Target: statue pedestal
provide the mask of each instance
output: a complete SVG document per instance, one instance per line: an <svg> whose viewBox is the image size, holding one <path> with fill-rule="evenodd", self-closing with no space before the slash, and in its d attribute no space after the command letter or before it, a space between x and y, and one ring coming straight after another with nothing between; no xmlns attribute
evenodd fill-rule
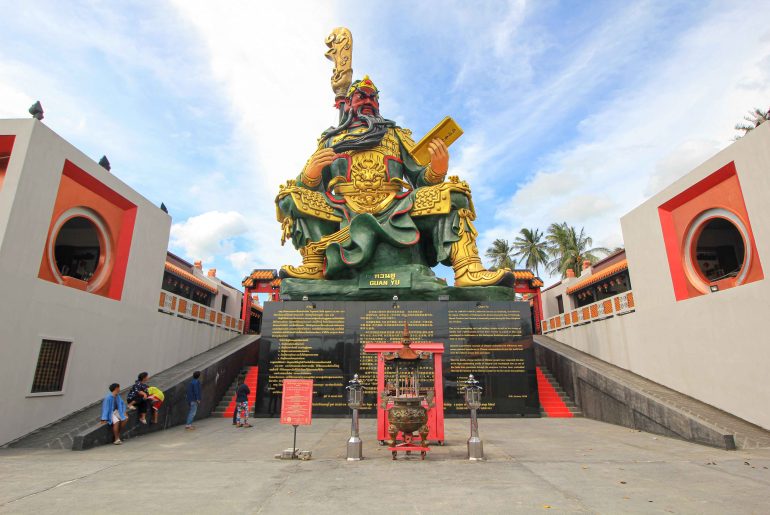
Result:
<svg viewBox="0 0 770 515"><path fill-rule="evenodd" d="M316 280L285 278L281 282L281 299L296 301L305 297L314 301L338 300L383 301L392 300L393 296L397 296L399 300L429 300L438 301L442 299L453 301L514 301L514 290L509 287L496 286L456 288L447 286L445 282L437 277L430 268L424 265L393 265L386 268L362 271L353 278L332 280Z"/></svg>

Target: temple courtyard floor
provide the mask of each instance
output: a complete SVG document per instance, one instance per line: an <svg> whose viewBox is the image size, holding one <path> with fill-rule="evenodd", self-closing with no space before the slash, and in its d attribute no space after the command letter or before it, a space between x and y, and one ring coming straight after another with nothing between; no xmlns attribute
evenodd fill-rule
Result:
<svg viewBox="0 0 770 515"><path fill-rule="evenodd" d="M468 420L450 418L446 423L446 446L433 446L424 462L416 455L392 461L388 449L377 444L374 419L364 419L361 424L365 460L358 462L345 461L345 446L349 433L349 419L314 419L312 426L299 427L297 447L313 451L311 461L276 460L273 455L292 445L292 428L272 419L252 419L253 428L236 429L229 420L209 418L198 422L195 432L180 427L83 452L28 449L0 449L0 513L362 513L508 513L512 512L643 513L770 513L770 449L724 451L585 419L479 419L486 460L480 463L465 460Z"/></svg>

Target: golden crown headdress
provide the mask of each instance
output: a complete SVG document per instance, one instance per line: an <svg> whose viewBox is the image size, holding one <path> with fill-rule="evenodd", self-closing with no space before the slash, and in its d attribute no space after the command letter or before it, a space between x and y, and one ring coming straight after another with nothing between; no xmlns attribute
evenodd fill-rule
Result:
<svg viewBox="0 0 770 515"><path fill-rule="evenodd" d="M367 74L362 79L354 82L350 87L346 96L350 98L357 89L365 88L374 90L378 95L379 91L373 82Z"/></svg>

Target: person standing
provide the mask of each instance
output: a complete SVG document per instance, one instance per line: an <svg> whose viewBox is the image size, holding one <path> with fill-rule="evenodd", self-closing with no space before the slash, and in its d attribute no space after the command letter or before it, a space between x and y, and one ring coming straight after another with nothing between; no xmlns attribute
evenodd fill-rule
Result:
<svg viewBox="0 0 770 515"><path fill-rule="evenodd" d="M108 387L109 393L104 397L102 405L101 424L111 426L113 437L113 443L117 445L123 444L120 438L120 434L127 422L126 409L126 404L119 395L120 385L115 382Z"/></svg>
<svg viewBox="0 0 770 515"><path fill-rule="evenodd" d="M236 425L238 427L252 427L248 422L249 409L248 396L250 393L250 388L243 382L237 387L236 398L236 407L238 414L238 421Z"/></svg>
<svg viewBox="0 0 770 515"><path fill-rule="evenodd" d="M195 428L192 424L196 414L197 410L202 398L201 393L201 384L199 380L201 373L200 371L194 371L192 380L191 380L187 387L187 401L189 405L189 409L185 429L194 430Z"/></svg>

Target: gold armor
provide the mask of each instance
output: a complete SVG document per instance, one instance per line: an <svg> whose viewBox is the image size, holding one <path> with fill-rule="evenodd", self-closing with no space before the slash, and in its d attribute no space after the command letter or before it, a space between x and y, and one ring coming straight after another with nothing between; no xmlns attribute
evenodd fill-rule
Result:
<svg viewBox="0 0 770 515"><path fill-rule="evenodd" d="M461 208L458 212L460 219L460 228L459 232L460 240L452 244L450 258L455 275L455 286L458 287L498 285L511 271L505 268L494 271L485 270L481 262L476 244L477 232L471 221L475 220L475 212Z"/></svg>
<svg viewBox="0 0 770 515"><path fill-rule="evenodd" d="M350 160L348 177L337 177L331 181L327 189L341 195L353 211L357 213L365 213L378 214L388 209L393 201L396 195L410 186L402 180L396 178L390 179L387 167L389 156L395 156L400 154L399 143L393 131L389 130L378 145L371 149L350 152L349 156ZM346 138L347 134L341 134L334 138L333 145ZM350 134L361 133L365 128L353 129Z"/></svg>

